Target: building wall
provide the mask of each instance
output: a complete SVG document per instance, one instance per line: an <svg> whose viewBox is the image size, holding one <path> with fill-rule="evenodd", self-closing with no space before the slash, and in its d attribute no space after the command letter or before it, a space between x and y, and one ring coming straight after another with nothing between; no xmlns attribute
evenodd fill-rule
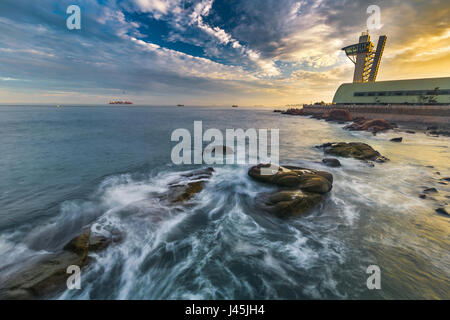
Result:
<svg viewBox="0 0 450 320"><path fill-rule="evenodd" d="M428 104L430 96L437 104L446 104L450 105L450 78L431 78L429 79L399 80L395 81L386 81L363 83L350 83L342 84L338 89L333 99L333 103L340 104ZM447 92L447 94L430 94L428 93L438 93Z"/></svg>

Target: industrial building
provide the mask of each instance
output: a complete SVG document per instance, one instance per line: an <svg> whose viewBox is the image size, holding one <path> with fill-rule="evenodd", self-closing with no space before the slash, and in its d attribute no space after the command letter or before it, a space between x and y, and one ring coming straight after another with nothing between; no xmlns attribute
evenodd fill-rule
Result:
<svg viewBox="0 0 450 320"><path fill-rule="evenodd" d="M385 35L380 36L376 51L373 44L370 39L369 32L363 32L357 44L351 45L342 49L355 65L353 83L342 84L338 89L333 99L333 104L348 105L389 105L393 104L410 105L450 105L450 77L440 78L418 79L376 82L377 76L387 39Z"/></svg>
<svg viewBox="0 0 450 320"><path fill-rule="evenodd" d="M432 104L450 105L450 77L440 78L418 79L390 81L349 83L343 84L339 87L333 99L333 103L338 104L415 104L425 105Z"/></svg>

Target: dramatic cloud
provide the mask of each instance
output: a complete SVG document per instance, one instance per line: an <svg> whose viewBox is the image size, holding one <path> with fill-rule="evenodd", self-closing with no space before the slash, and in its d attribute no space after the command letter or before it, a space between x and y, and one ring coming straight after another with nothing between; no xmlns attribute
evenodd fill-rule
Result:
<svg viewBox="0 0 450 320"><path fill-rule="evenodd" d="M344 46L356 42L360 33L366 29L367 7L374 4L381 7L382 30L370 31L374 41L381 34L388 34L388 41L378 80L423 77L447 76L450 68L450 4L445 0L421 1L285 0L242 1L238 0L78 0L82 15L82 29L70 31L66 27L66 9L74 1L58 0L44 0L37 2L22 0L1 0L0 5L0 102L23 102L102 103L112 98L128 98L143 104L170 104L179 103L208 105L238 103L243 105L300 103L322 100L330 101L338 85L352 80L352 65L340 49Z"/></svg>

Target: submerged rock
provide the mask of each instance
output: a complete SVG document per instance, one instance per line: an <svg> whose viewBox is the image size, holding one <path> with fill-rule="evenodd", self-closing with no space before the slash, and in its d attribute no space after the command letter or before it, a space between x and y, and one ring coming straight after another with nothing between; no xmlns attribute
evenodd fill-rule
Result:
<svg viewBox="0 0 450 320"><path fill-rule="evenodd" d="M392 142L402 142L403 138L402 137L399 137L395 138L389 140Z"/></svg>
<svg viewBox="0 0 450 320"><path fill-rule="evenodd" d="M286 190L271 194L265 193L258 196L256 200L258 206L263 210L282 218L294 216L299 216L307 212L321 202L323 198L322 194L304 192L299 190Z"/></svg>
<svg viewBox="0 0 450 320"><path fill-rule="evenodd" d="M340 161L338 159L332 158L324 158L322 161L324 164L330 167L340 167L341 165Z"/></svg>
<svg viewBox="0 0 450 320"><path fill-rule="evenodd" d="M423 190L423 193L438 193L438 190L436 188L432 187L433 188L427 188Z"/></svg>
<svg viewBox="0 0 450 320"><path fill-rule="evenodd" d="M177 181L168 186L170 190L167 196L168 200L175 203L180 202L185 202L193 198L194 196L202 191L207 181L212 175L215 169L211 168L207 168L205 169L195 170L188 173L182 175L183 178L188 178L189 181L187 182L183 180Z"/></svg>
<svg viewBox="0 0 450 320"><path fill-rule="evenodd" d="M328 143L318 146L318 148L322 148L326 154L343 157L349 157L354 158L360 160L369 160L378 162L382 163L390 160L383 156L377 151L367 144L359 142L352 142L350 143L340 142L338 143Z"/></svg>
<svg viewBox="0 0 450 320"><path fill-rule="evenodd" d="M443 207L439 207L441 208L437 208L435 211L440 214L448 216L450 216L450 210L447 209L449 208Z"/></svg>

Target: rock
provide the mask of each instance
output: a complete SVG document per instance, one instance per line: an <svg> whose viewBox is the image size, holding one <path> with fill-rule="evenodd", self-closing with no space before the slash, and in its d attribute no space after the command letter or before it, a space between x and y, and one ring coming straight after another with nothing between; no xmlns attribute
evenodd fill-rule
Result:
<svg viewBox="0 0 450 320"><path fill-rule="evenodd" d="M270 164L260 164L251 168L248 173L250 177L254 178L255 180L276 185L285 189L276 192L272 194L268 193L261 193L255 198L256 206L262 209L281 218L301 215L308 211L322 201L324 194L330 191L332 187L333 177L329 172L315 170L292 166L279 166L269 175L263 175L260 169L270 167Z"/></svg>
<svg viewBox="0 0 450 320"><path fill-rule="evenodd" d="M401 137L397 137L399 138L394 138L389 141L393 142L402 142L403 138Z"/></svg>
<svg viewBox="0 0 450 320"><path fill-rule="evenodd" d="M383 119L377 119L373 120L358 120L358 122L354 122L351 124L345 127L344 129L355 131L368 131L376 134L377 133L379 132L393 129L395 126L387 121Z"/></svg>
<svg viewBox="0 0 450 320"><path fill-rule="evenodd" d="M429 130L436 130L439 128L436 126L430 126L429 127L428 126L426 130L428 131Z"/></svg>
<svg viewBox="0 0 450 320"><path fill-rule="evenodd" d="M0 299L28 299L43 299L50 298L59 293L67 289L66 283L69 276L67 270L69 266L77 266L81 269L92 261L87 255L91 252L98 251L106 249L111 243L120 241L122 238L121 234L117 232L109 238L104 236L91 233L90 228L86 228L82 233L71 240L58 252L54 253L39 255L26 262L21 268L8 276L8 279L0 284Z"/></svg>
<svg viewBox="0 0 450 320"><path fill-rule="evenodd" d="M405 132L409 134L414 134L417 132L410 130L406 130Z"/></svg>
<svg viewBox="0 0 450 320"><path fill-rule="evenodd" d="M188 183L184 191L180 193L176 199L175 198L174 202L184 202L189 200L198 193L202 191L204 187L205 182L203 181L198 181L196 182Z"/></svg>
<svg viewBox="0 0 450 320"><path fill-rule="evenodd" d="M332 175L327 172L308 169L290 166L280 166L276 172L271 175L264 175L260 172L262 168L271 166L267 164L262 164L253 167L248 171L249 176L259 181L268 183L283 187L289 187L291 188L296 187L306 192L325 193L331 191L333 179Z"/></svg>
<svg viewBox="0 0 450 320"><path fill-rule="evenodd" d="M268 194L266 193L258 195L256 199L258 206L263 210L282 218L297 216L304 214L320 203L323 197L322 195L314 193L310 193L299 191L282 191L272 194Z"/></svg>
<svg viewBox="0 0 450 320"><path fill-rule="evenodd" d="M431 130L433 131L429 131L428 134L437 136L442 135L446 136L450 136L450 131L440 130Z"/></svg>
<svg viewBox="0 0 450 320"><path fill-rule="evenodd" d="M435 211L440 214L447 215L445 216L450 216L449 210L448 209L444 207L439 207L441 208L437 208Z"/></svg>
<svg viewBox="0 0 450 320"><path fill-rule="evenodd" d="M330 167L340 167L341 165L340 161L338 159L332 158L324 158L322 161L324 164Z"/></svg>
<svg viewBox="0 0 450 320"><path fill-rule="evenodd" d="M305 115L304 111L303 109L291 108L284 112L282 112L282 114L293 115L298 115L302 116Z"/></svg>
<svg viewBox="0 0 450 320"><path fill-rule="evenodd" d="M234 152L232 148L226 146L220 145L216 145L218 146L212 146L206 147L203 153L204 155L207 154L207 155L210 154L213 156L215 156L216 152L221 152L223 156L224 155L229 155L234 154Z"/></svg>
<svg viewBox="0 0 450 320"><path fill-rule="evenodd" d="M342 121L346 122L354 120L353 119L353 118L349 111L348 111L344 109L333 109L331 110L323 116L326 120L331 121Z"/></svg>
<svg viewBox="0 0 450 320"><path fill-rule="evenodd" d="M428 198L427 197L425 194L421 194L420 196L419 194L419 198L424 199Z"/></svg>
<svg viewBox="0 0 450 320"><path fill-rule="evenodd" d="M439 191L435 188L428 188L424 190L423 191L423 192L428 194L429 193L436 193Z"/></svg>
<svg viewBox="0 0 450 320"><path fill-rule="evenodd" d="M89 240L91 233L90 229L86 229L82 234L76 237L66 244L63 249L80 255L85 256L87 255Z"/></svg>
<svg viewBox="0 0 450 320"><path fill-rule="evenodd" d="M16 273L9 276L5 283L1 285L0 294L0 298L10 300L12 299L17 300L42 299L49 298L67 288L66 285L67 278L70 276L67 272L67 268L73 264L82 268L87 260L80 255L69 251L62 251L58 253L41 255L38 260L26 265Z"/></svg>
<svg viewBox="0 0 450 320"><path fill-rule="evenodd" d="M272 112L277 113L281 113L284 111L277 109L276 109Z"/></svg>
<svg viewBox="0 0 450 320"><path fill-rule="evenodd" d="M202 191L205 185L207 179L211 177L214 171L214 168L207 168L205 169L195 170L188 173L182 175L183 178L187 178L190 180L188 182L181 180L176 181L169 185L170 192L167 195L168 200L175 203L180 202L185 202L193 198L194 196Z"/></svg>
<svg viewBox="0 0 450 320"><path fill-rule="evenodd" d="M440 179L446 181L450 182L450 177L446 177L444 178Z"/></svg>
<svg viewBox="0 0 450 320"><path fill-rule="evenodd" d="M323 149L326 154L343 157L351 157L360 160L370 160L382 163L390 160L383 156L377 151L367 144L359 142L352 142L348 143L342 142L337 143L328 143L318 147Z"/></svg>

